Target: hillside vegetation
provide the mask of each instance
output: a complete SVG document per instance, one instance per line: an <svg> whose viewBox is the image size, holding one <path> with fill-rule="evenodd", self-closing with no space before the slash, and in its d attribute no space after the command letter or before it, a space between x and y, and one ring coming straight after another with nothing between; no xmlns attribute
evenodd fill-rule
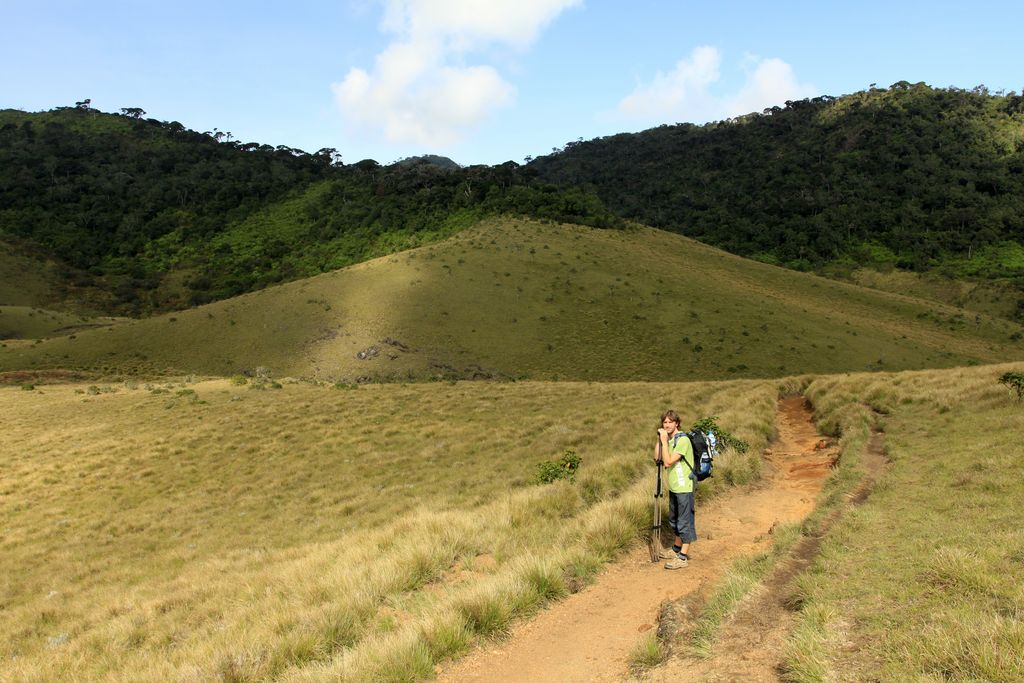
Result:
<svg viewBox="0 0 1024 683"><path fill-rule="evenodd" d="M17 339L37 339L67 335L95 327L105 327L126 320L107 317L89 317L26 306L0 306L0 340Z"/></svg>
<svg viewBox="0 0 1024 683"><path fill-rule="evenodd" d="M983 86L970 91L899 82L887 90L874 88L847 96L795 101L736 119L699 126L685 123L567 144L562 151L536 159L529 166L550 182L593 187L608 207L626 218L690 236L735 253L802 269L833 266L847 269L857 264L941 271L951 275L1017 279L1024 275L1024 95L991 94Z"/></svg>
<svg viewBox="0 0 1024 683"><path fill-rule="evenodd" d="M133 314L186 307L259 289L273 283L308 276L443 237L487 215L508 212L593 225L615 225L618 221L591 194L577 188L559 189L536 182L534 172L521 171L514 162L497 167L443 168L429 158L382 166L371 159L344 166L336 150L325 148L311 154L297 149L231 141L230 133L191 131L178 123L143 119L137 109L130 115L113 115L78 106L37 113L0 110L0 248L15 239L58 261L61 283L77 287L97 287L112 294L107 310ZM9 277L0 260L0 280ZM22 303L0 299L0 304Z"/></svg>
<svg viewBox="0 0 1024 683"><path fill-rule="evenodd" d="M396 381L436 378L505 378L612 380L762 377L797 373L941 367L1024 357L1020 325L906 297L862 288L735 257L683 237L646 228L612 231L498 218L466 230L443 242L193 309L45 340L5 342L0 349L1 370L65 368L112 373L187 372L228 376L267 367L274 376L307 377L337 382Z"/></svg>
<svg viewBox="0 0 1024 683"><path fill-rule="evenodd" d="M0 249L13 238L58 261L62 285L108 292L103 311L135 315L185 308L309 276L446 237L486 217L505 214L606 227L622 227L624 218L686 235L738 254L799 269L845 276L858 266L940 273L949 277L998 282L1011 293L999 313L1020 318L1024 299L1024 96L898 82L886 90L876 88L840 97L820 97L709 125L680 124L568 144L562 150L529 163L461 168L447 159L427 155L383 166L370 159L344 165L337 150L326 148L313 152L232 140L231 133L190 131L179 123L146 119L138 108L113 116L81 104L39 113L0 110ZM28 304L0 297L0 304Z"/></svg>

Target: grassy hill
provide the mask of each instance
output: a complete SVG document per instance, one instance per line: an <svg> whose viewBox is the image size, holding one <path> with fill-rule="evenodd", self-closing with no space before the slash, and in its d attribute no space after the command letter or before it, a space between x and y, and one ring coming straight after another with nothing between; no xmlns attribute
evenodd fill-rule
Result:
<svg viewBox="0 0 1024 683"><path fill-rule="evenodd" d="M845 274L840 278L868 287L935 301L976 312L1020 322L1024 313L1024 300L1019 289L1011 284L1003 282L992 282L948 277L933 273L919 273L897 270L881 270L870 268L860 268Z"/></svg>
<svg viewBox="0 0 1024 683"><path fill-rule="evenodd" d="M60 336L65 336L96 327L106 327L126 320L109 317L91 317L27 306L0 306L0 340L17 339L39 339Z"/></svg>
<svg viewBox="0 0 1024 683"><path fill-rule="evenodd" d="M60 278L51 268L47 268L45 260L27 255L0 240L0 304L16 306L44 306L54 302L59 298Z"/></svg>
<svg viewBox="0 0 1024 683"><path fill-rule="evenodd" d="M223 299L280 282L295 280L436 239L485 216L508 213L600 226L621 224L586 188L557 188L536 182L536 174L513 163L463 168L439 158L417 158L383 167L371 159L344 166L336 150L325 148L311 154L297 149L231 141L230 133L189 131L179 123L143 119L139 111L120 116L80 107L34 113L0 109L0 242L17 240L59 264L57 286L94 286L107 292L105 313L145 315ZM4 260L0 260L0 281L9 276ZM15 305L24 302L5 299L0 289L0 304Z"/></svg>
<svg viewBox="0 0 1024 683"><path fill-rule="evenodd" d="M193 309L40 341L7 341L0 349L0 370L67 368L113 373L184 372L228 376L265 367L275 376L306 377L338 382L440 378L507 378L609 380L764 377L798 373L920 368L996 362L1024 357L1021 326L987 315L820 278L736 257L680 236L651 229L604 230L512 219L493 219L439 243Z"/></svg>
<svg viewBox="0 0 1024 683"><path fill-rule="evenodd" d="M621 226L626 219L686 235L737 254L798 269L846 275L860 266L942 273L961 279L998 282L1011 299L1005 314L1020 320L1024 269L1024 143L1024 96L903 83L838 97L823 96L704 126L681 124L575 143L523 166L513 163L462 168L440 157L411 158L385 167L370 159L345 166L337 149L304 150L233 141L229 132L194 132L177 123L145 119L140 109L113 115L82 106L38 113L0 110L0 241L17 238L57 263L58 286L94 287L107 295L89 299L107 314L146 315L219 300L320 273L444 237L484 217L507 214L601 227ZM27 305L10 299L0 287L0 305ZM0 258L0 280L8 276Z"/></svg>

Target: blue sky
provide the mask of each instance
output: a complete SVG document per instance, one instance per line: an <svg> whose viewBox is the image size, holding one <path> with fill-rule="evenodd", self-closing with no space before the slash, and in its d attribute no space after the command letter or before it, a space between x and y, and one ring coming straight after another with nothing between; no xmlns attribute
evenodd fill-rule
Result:
<svg viewBox="0 0 1024 683"><path fill-rule="evenodd" d="M589 0L303 0L285 2L0 0L0 107L39 111L90 98L94 107L107 111L140 106L153 118L178 121L198 131L230 131L235 139L304 149L337 148L346 164L370 157L384 163L425 152L446 155L463 164L520 161L569 142L675 122L717 120L808 96L840 95L901 80L970 88L983 83L993 90L1022 91L1024 3L1016 2L746 2L719 3Z"/></svg>

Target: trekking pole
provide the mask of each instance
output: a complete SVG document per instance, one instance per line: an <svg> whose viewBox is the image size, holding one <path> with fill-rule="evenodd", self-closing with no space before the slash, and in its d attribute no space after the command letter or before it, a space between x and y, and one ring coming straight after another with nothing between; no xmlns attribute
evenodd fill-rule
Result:
<svg viewBox="0 0 1024 683"><path fill-rule="evenodd" d="M661 443L659 438L657 450L658 454L656 466L656 483L653 504L652 524L649 545L651 562L659 562L661 527L661 512L660 499L662 495L662 470L663 464Z"/></svg>

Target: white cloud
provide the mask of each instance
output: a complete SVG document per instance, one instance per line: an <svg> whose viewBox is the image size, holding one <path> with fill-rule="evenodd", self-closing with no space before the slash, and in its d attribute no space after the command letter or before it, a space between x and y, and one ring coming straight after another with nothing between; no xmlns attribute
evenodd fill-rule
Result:
<svg viewBox="0 0 1024 683"><path fill-rule="evenodd" d="M651 82L638 86L634 92L619 102L619 111L628 118L641 119L658 119L669 113L683 111L698 112L714 108L716 104L707 91L708 87L719 79L720 56L716 48L704 46L694 49L689 59L680 60L672 71L666 74L659 72Z"/></svg>
<svg viewBox="0 0 1024 683"><path fill-rule="evenodd" d="M386 0L386 13L382 24L385 29L401 35L424 36L447 36L455 49L470 49L481 44L496 42L524 48L535 40L539 32L565 9L580 4L580 0Z"/></svg>
<svg viewBox="0 0 1024 683"><path fill-rule="evenodd" d="M782 104L788 100L797 100L818 95L817 90L813 85L799 83L790 65L779 59L773 58L760 61L749 75L747 81L738 93L727 99L726 116L736 116L756 111L759 112L768 107Z"/></svg>
<svg viewBox="0 0 1024 683"><path fill-rule="evenodd" d="M650 82L641 84L629 95L620 100L617 109L619 116L648 123L671 121L688 121L698 123L734 117L793 100L816 95L818 90L812 85L799 83L790 65L778 58L764 59L750 55L744 55L742 66L746 74L745 81L738 90L731 94L720 95L712 92L712 87L720 81L721 54L716 47L702 46L694 49L689 58L680 60L669 73L658 73Z"/></svg>
<svg viewBox="0 0 1024 683"><path fill-rule="evenodd" d="M463 63L471 53L498 43L525 50L546 26L564 10L578 4L583 0L384 0L385 12L381 28L396 35L396 39L376 57L373 71L353 67L342 81L331 85L337 105L347 120L363 127L381 130L390 142L410 142L425 146L443 146L456 142L495 111L511 103L515 97L515 88L503 78L493 66L485 64L467 65Z"/></svg>

